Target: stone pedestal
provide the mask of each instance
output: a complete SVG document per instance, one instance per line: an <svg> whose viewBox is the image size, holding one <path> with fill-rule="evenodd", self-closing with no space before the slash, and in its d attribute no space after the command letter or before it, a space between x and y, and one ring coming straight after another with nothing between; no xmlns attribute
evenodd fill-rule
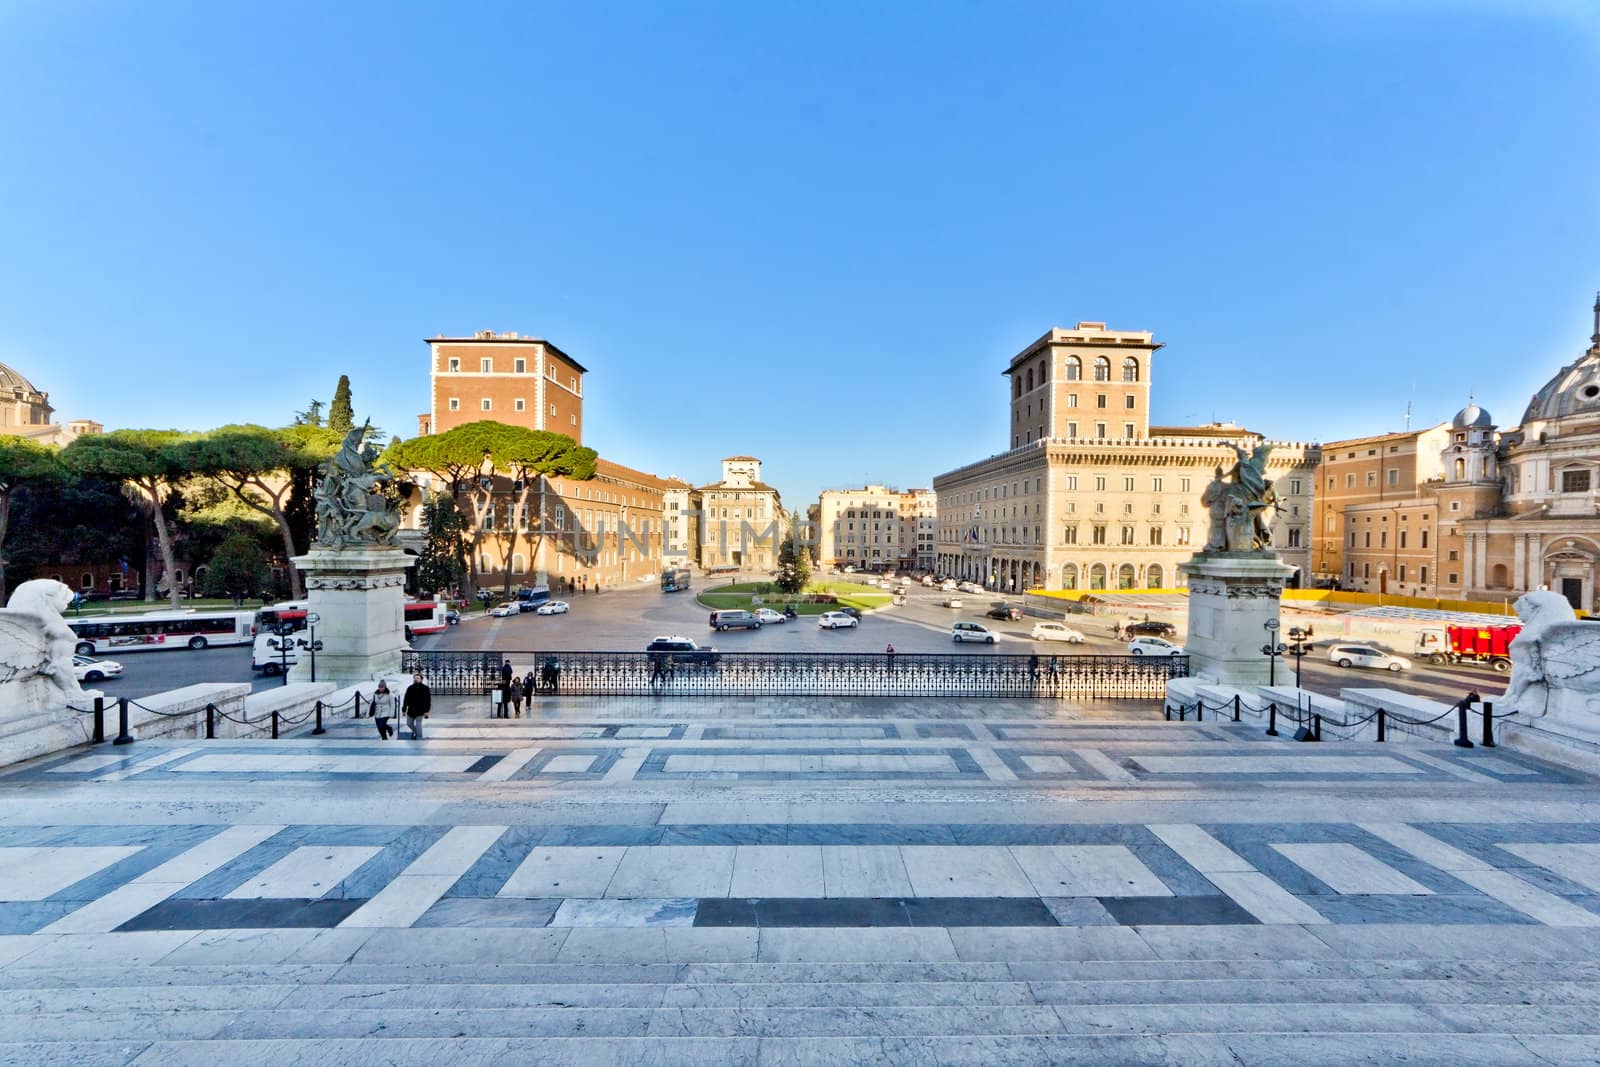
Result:
<svg viewBox="0 0 1600 1067"><path fill-rule="evenodd" d="M1187 647L1192 675L1231 685L1263 685L1269 681L1270 663L1262 649L1272 637L1264 624L1278 621L1280 598L1287 579L1295 571L1271 552L1202 552L1178 567L1187 577L1189 593ZM1280 662L1280 680L1289 680L1292 668Z"/></svg>
<svg viewBox="0 0 1600 1067"><path fill-rule="evenodd" d="M405 572L417 559L396 547L366 545L333 549L318 546L292 561L304 574L310 611L320 616L314 634L323 647L316 655L316 680L343 686L399 673L404 639ZM311 654L303 649L288 678L292 682L311 681ZM309 640L309 631L295 635Z"/></svg>

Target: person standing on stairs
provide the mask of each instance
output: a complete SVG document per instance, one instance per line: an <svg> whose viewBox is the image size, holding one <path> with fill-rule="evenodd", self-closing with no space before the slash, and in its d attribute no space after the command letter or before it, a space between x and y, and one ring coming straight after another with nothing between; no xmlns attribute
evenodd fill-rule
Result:
<svg viewBox="0 0 1600 1067"><path fill-rule="evenodd" d="M406 718L413 740L423 740L422 722L428 717L431 706L431 689L424 683L422 673L415 673L413 683L408 686L402 699L402 712Z"/></svg>

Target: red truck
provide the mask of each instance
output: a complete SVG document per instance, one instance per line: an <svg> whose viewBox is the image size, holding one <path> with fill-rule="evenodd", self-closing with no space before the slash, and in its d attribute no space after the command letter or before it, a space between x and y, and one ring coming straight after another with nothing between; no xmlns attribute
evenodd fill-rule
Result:
<svg viewBox="0 0 1600 1067"><path fill-rule="evenodd" d="M1448 651L1441 649L1429 656L1431 663L1476 663L1487 664L1500 674L1510 671L1509 647L1522 628L1517 625L1501 626L1450 626L1446 628Z"/></svg>

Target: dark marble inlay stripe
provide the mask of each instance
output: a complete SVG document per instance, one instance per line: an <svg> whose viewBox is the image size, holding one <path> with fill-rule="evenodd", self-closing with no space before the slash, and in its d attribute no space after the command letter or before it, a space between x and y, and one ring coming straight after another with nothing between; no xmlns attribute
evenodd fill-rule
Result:
<svg viewBox="0 0 1600 1067"><path fill-rule="evenodd" d="M1098 900L1118 923L1125 926L1140 925L1258 925L1259 920L1227 896L1185 896L1181 897L1102 897Z"/></svg>
<svg viewBox="0 0 1600 1067"><path fill-rule="evenodd" d="M1055 926L1059 923L1049 908L1039 898L702 898L697 904L695 926L852 928L893 926L950 927L973 926Z"/></svg>
<svg viewBox="0 0 1600 1067"><path fill-rule="evenodd" d="M333 928L367 901L356 899L230 899L196 900L169 899L156 905L118 927L118 932L175 930L274 928Z"/></svg>
<svg viewBox="0 0 1600 1067"><path fill-rule="evenodd" d="M486 771L502 760L504 755L489 755L483 756L466 769L463 773L476 774Z"/></svg>

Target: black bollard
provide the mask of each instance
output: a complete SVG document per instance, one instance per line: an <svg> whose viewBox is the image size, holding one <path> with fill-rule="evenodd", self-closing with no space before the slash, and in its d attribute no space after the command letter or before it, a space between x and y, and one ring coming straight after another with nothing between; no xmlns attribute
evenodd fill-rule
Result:
<svg viewBox="0 0 1600 1067"><path fill-rule="evenodd" d="M1240 722L1241 704L1241 697L1237 692L1233 698L1233 722Z"/></svg>
<svg viewBox="0 0 1600 1067"><path fill-rule="evenodd" d="M1377 742L1383 742L1386 740L1386 712L1381 708L1376 711L1377 735Z"/></svg>
<svg viewBox="0 0 1600 1067"><path fill-rule="evenodd" d="M1475 694L1459 702L1457 706L1458 716L1458 736L1453 742L1456 747L1469 748L1475 747L1473 743L1468 737L1468 707Z"/></svg>
<svg viewBox="0 0 1600 1067"><path fill-rule="evenodd" d="M362 696L358 689L354 696L354 718L359 719L361 716L361 704Z"/></svg>
<svg viewBox="0 0 1600 1067"><path fill-rule="evenodd" d="M1164 717L1166 721L1171 721L1172 715L1171 704L1164 704Z"/></svg>
<svg viewBox="0 0 1600 1067"><path fill-rule="evenodd" d="M1318 714L1313 717L1314 728L1312 740L1318 742L1322 742L1322 716Z"/></svg>
<svg viewBox="0 0 1600 1067"><path fill-rule="evenodd" d="M1266 732L1267 736L1279 736L1276 727L1277 708L1275 703L1269 703L1269 723Z"/></svg>
<svg viewBox="0 0 1600 1067"><path fill-rule="evenodd" d="M1482 712L1483 719L1482 726L1482 738L1481 743L1483 747L1496 747L1493 731L1493 702L1484 702Z"/></svg>
<svg viewBox="0 0 1600 1067"><path fill-rule="evenodd" d="M118 698L119 734L113 741L113 745L125 745L131 743L135 740L129 731L128 698Z"/></svg>
<svg viewBox="0 0 1600 1067"><path fill-rule="evenodd" d="M98 744L105 742L104 717L104 697L95 697L94 701L93 714L93 728L92 743Z"/></svg>
<svg viewBox="0 0 1600 1067"><path fill-rule="evenodd" d="M320 735L325 733L323 722L323 705L322 701L318 700L315 705L315 714L316 724L314 730L312 731L313 735Z"/></svg>
<svg viewBox="0 0 1600 1067"><path fill-rule="evenodd" d="M271 713L271 738L275 740L279 738L279 713L277 709L273 709Z"/></svg>
<svg viewBox="0 0 1600 1067"><path fill-rule="evenodd" d="M215 715L216 709L214 704L208 703L206 707L206 739L211 740L215 739Z"/></svg>
<svg viewBox="0 0 1600 1067"><path fill-rule="evenodd" d="M1196 721L1199 722L1203 721L1203 717L1204 703L1203 698L1197 700L1196 709Z"/></svg>

